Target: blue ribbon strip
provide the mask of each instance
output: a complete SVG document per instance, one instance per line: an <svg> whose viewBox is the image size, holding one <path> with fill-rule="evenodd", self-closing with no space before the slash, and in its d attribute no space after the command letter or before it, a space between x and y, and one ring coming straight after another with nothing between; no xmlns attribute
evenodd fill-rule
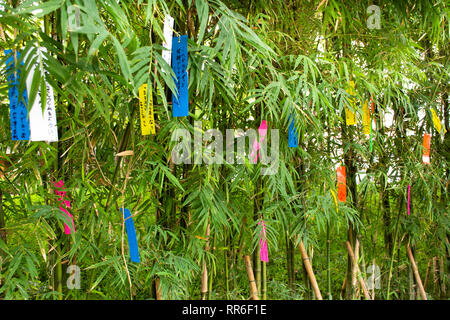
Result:
<svg viewBox="0 0 450 320"><path fill-rule="evenodd" d="M294 115L292 114L291 114L290 113L289 118L291 121L289 127L289 147L295 148L296 146L297 148L297 130L298 129L294 128ZM292 115L292 120L291 118L291 116Z"/></svg>
<svg viewBox="0 0 450 320"><path fill-rule="evenodd" d="M172 37L172 67L174 72L176 76L174 79L178 93L174 93L173 98L173 116L176 117L189 116L188 95L188 75L187 70L188 62L187 35L184 35L180 37Z"/></svg>
<svg viewBox="0 0 450 320"><path fill-rule="evenodd" d="M10 116L11 128L11 136L12 140L30 140L30 129L29 125L28 112L26 106L27 102L27 92L24 88L23 95L23 100L19 101L19 79L20 71L16 69L14 55L12 50L4 50L5 56L7 56L6 67L7 79L9 83ZM18 51L16 55L17 62L20 58L20 54ZM16 72L16 78L14 73L14 72Z"/></svg>
<svg viewBox="0 0 450 320"><path fill-rule="evenodd" d="M122 208L120 209L124 216L125 221L125 225L127 232L128 241L131 261L133 262L140 263L140 260L138 247L136 233L133 219L132 218L129 209L124 209Z"/></svg>

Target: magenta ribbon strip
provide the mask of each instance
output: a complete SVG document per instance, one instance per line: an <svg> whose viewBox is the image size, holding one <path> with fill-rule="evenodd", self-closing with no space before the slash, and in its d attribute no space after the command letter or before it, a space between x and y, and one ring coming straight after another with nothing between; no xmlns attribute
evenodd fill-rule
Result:
<svg viewBox="0 0 450 320"><path fill-rule="evenodd" d="M261 261L265 262L269 262L268 255L267 243L266 234L265 224L264 220L263 220L259 222L258 225L262 223L262 230L260 234L260 238L259 242L260 246L260 257ZM264 237L264 242L263 240Z"/></svg>
<svg viewBox="0 0 450 320"><path fill-rule="evenodd" d="M62 211L67 215L72 223L72 229L64 222L65 234L71 234L72 230L75 232L75 228L73 216L65 209L60 205L59 208ZM66 195L66 191L63 191L55 190L55 193L61 197L57 200L63 202L67 208L71 209L70 201L64 199L65 195ZM61 188L63 188L64 184L62 180L59 181L54 183L54 186Z"/></svg>
<svg viewBox="0 0 450 320"><path fill-rule="evenodd" d="M251 154L251 159L253 159L253 162L256 163L259 157L259 151L260 147L263 142L267 132L267 125L265 120L263 120L258 130L259 139L260 141L258 142L256 138L253 144L253 150ZM255 154L257 152L256 156L255 158Z"/></svg>
<svg viewBox="0 0 450 320"><path fill-rule="evenodd" d="M407 208L407 214L410 215L410 190L411 186L409 184L408 186L408 193Z"/></svg>

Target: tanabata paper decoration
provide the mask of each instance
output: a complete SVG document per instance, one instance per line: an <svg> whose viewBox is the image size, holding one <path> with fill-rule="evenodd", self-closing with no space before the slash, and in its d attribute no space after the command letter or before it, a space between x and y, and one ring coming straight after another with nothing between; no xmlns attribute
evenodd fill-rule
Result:
<svg viewBox="0 0 450 320"><path fill-rule="evenodd" d="M332 195L333 196L336 207L336 211L338 214L338 204L335 192L332 190L330 190Z"/></svg>
<svg viewBox="0 0 450 320"><path fill-rule="evenodd" d="M11 134L12 140L29 140L30 136L30 129L28 116L28 112L26 106L28 102L26 89L23 90L22 100L19 99L19 82L20 72L16 66L16 61L18 62L21 54L18 52L13 53L13 50L4 50L5 56L7 57L6 64L6 72L9 85L10 116L11 130Z"/></svg>
<svg viewBox="0 0 450 320"><path fill-rule="evenodd" d="M374 107L373 98L373 94L371 94L371 108L370 110L371 114L370 119L371 117L370 128L370 151L371 153L373 148L372 137L372 114L373 116L373 120L375 120L374 115Z"/></svg>
<svg viewBox="0 0 450 320"><path fill-rule="evenodd" d="M253 163L257 163L257 161L259 157L259 150L264 140L267 133L267 125L265 120L264 119L261 123L259 128L258 129L259 141L258 143L258 138L254 140L253 147L250 157L253 161Z"/></svg>
<svg viewBox="0 0 450 320"><path fill-rule="evenodd" d="M424 164L430 164L430 153L431 135L426 133L425 132L423 139L423 155L422 159Z"/></svg>
<svg viewBox="0 0 450 320"><path fill-rule="evenodd" d="M356 108L355 99L352 97L348 99L351 107L352 107L353 111L349 108L345 107L346 121L346 125L356 125L357 121L356 119L356 115L354 111ZM355 92L354 88L355 86L353 81L349 81L349 90L348 88L346 92L351 96L354 96Z"/></svg>
<svg viewBox="0 0 450 320"><path fill-rule="evenodd" d="M164 49L162 52L162 56L169 66L171 65L172 42L174 19L169 15L168 14L165 18L163 31L164 39L163 45ZM164 68L162 68L162 71L165 72Z"/></svg>
<svg viewBox="0 0 450 320"><path fill-rule="evenodd" d="M269 262L268 256L267 241L265 223L263 219L262 221L258 222L258 225L262 224L262 230L260 234L260 238L259 242L260 248L260 257L261 261L265 262Z"/></svg>
<svg viewBox="0 0 450 320"><path fill-rule="evenodd" d="M411 186L409 185L408 184L408 188L407 203L407 214L410 215L410 190Z"/></svg>
<svg viewBox="0 0 450 320"><path fill-rule="evenodd" d="M339 201L346 203L346 196L347 192L346 185L346 168L343 166L339 166L337 169L337 181L338 197Z"/></svg>
<svg viewBox="0 0 450 320"><path fill-rule="evenodd" d="M140 111L141 129L142 135L155 134L155 124L153 106L153 100L152 89L150 86L149 99L149 104L147 108L147 91L148 85L144 84L139 87L139 103Z"/></svg>
<svg viewBox="0 0 450 320"><path fill-rule="evenodd" d="M37 94L29 113L30 129L30 141L45 141L54 142L58 140L57 124L53 88L44 79L46 90L46 98L44 112L42 111L41 92L41 86L39 85ZM38 47L36 51L35 56L30 59L35 59L35 63L31 68L26 81L28 92L30 92L33 80L34 73L39 71L35 70L39 67L40 71L41 77L45 77L45 73L46 73L42 67L45 62L43 54L47 49Z"/></svg>
<svg viewBox="0 0 450 320"><path fill-rule="evenodd" d="M71 209L70 201L66 200L65 201L66 191L62 188L64 187L64 183L61 179L60 181L54 183L55 188L56 186L55 193L61 197L57 200L61 202L60 203L59 209L64 212L71 222L72 228L71 228L65 223L64 222L65 230L65 234L71 234L72 230L75 232L75 229L73 217L66 209L62 207L61 203L63 203L66 207L67 208ZM63 190L58 190L61 189Z"/></svg>
<svg viewBox="0 0 450 320"><path fill-rule="evenodd" d="M370 134L371 130L371 117L370 112L367 101L365 101L363 105L362 113L363 127L363 133L366 134Z"/></svg>
<svg viewBox="0 0 450 320"><path fill-rule="evenodd" d="M437 115L436 110L435 112L434 108L429 109L431 110L433 122L435 129L440 133L442 129L442 126L439 117ZM444 133L446 133L446 130L444 126Z"/></svg>
<svg viewBox="0 0 450 320"><path fill-rule="evenodd" d="M172 67L174 72L176 76L175 82L177 90L177 93L173 95L173 116L176 117L189 116L188 97L188 74L187 70L188 60L187 35L184 35L180 37L174 37L172 40Z"/></svg>
<svg viewBox="0 0 450 320"><path fill-rule="evenodd" d="M297 146L297 130L294 126L294 117L295 117L292 113L292 120L291 118L291 114L289 117L291 120L289 127L289 147L296 148Z"/></svg>
<svg viewBox="0 0 450 320"><path fill-rule="evenodd" d="M128 241L131 261L136 263L140 263L140 260L138 247L136 233L133 219L129 210L130 209L124 209L122 208L120 209L123 214L124 219L125 221L125 225L127 232Z"/></svg>

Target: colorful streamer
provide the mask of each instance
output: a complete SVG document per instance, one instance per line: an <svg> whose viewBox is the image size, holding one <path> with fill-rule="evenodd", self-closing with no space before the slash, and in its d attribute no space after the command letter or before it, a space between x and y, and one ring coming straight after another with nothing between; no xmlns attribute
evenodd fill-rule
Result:
<svg viewBox="0 0 450 320"><path fill-rule="evenodd" d="M268 255L267 240L266 233L266 229L264 220L260 220L262 221L258 222L258 225L262 224L262 230L260 234L260 238L259 242L260 248L260 257L261 261L265 262L269 262Z"/></svg>
<svg viewBox="0 0 450 320"><path fill-rule="evenodd" d="M292 120L291 118L291 114L289 117L291 120L289 127L289 136L288 140L289 144L289 147L294 148L298 147L297 146L297 130L294 126L294 117L295 117L292 113Z"/></svg>
<svg viewBox="0 0 450 320"><path fill-rule="evenodd" d="M356 113L349 108L345 107L346 121L346 125L357 125ZM349 88L345 91L351 96L355 96L355 92L354 88L355 86L353 81L349 81ZM356 110L355 101L356 100L353 97L349 98L350 107L351 106L353 110Z"/></svg>
<svg viewBox="0 0 450 320"><path fill-rule="evenodd" d="M63 188L64 187L64 183L61 179L60 181L54 183L55 188L56 186L55 192L59 197L58 201L60 201L60 204L63 203L66 207L67 208L71 209L70 201L69 200L65 200L66 192ZM65 223L64 222L65 234L71 234L72 230L75 234L75 228L73 216L64 208L60 205L59 209L67 215L72 224L72 228L71 228ZM58 189L63 189L61 190Z"/></svg>
<svg viewBox="0 0 450 320"><path fill-rule="evenodd" d="M438 116L437 115L436 111L431 106L430 110L432 114L432 118L434 126L438 133L441 133L442 128L441 122ZM447 132L444 126L444 133L446 133Z"/></svg>
<svg viewBox="0 0 450 320"><path fill-rule="evenodd" d="M264 119L261 123L259 128L258 129L259 141L258 143L258 138L254 140L253 147L253 149L251 153L250 158L254 160L252 161L256 164L260 154L259 151L259 150L265 138L267 131L267 125L265 120ZM256 153L256 157L255 155Z"/></svg>
<svg viewBox="0 0 450 320"><path fill-rule="evenodd" d="M411 187L412 186L408 185L408 191L407 206L407 213L409 217L410 214L410 191Z"/></svg>
<svg viewBox="0 0 450 320"><path fill-rule="evenodd" d="M370 112L367 101L365 101L363 105L362 113L363 127L363 133L366 134L370 134L371 130L371 117Z"/></svg>
<svg viewBox="0 0 450 320"><path fill-rule="evenodd" d="M138 247L136 234L134 222L130 213L129 209L123 208L120 209L123 214L124 219L125 221L125 225L127 232L128 241L131 261L136 263L140 263L140 260Z"/></svg>
<svg viewBox="0 0 450 320"><path fill-rule="evenodd" d="M173 33L174 19L170 15L166 15L165 18L163 32L164 37L164 41L163 45L164 49L162 52L162 56L169 66L171 65L172 47L172 39ZM162 68L162 71L165 72L164 68Z"/></svg>
<svg viewBox="0 0 450 320"><path fill-rule="evenodd" d="M147 91L148 85L143 83L139 89L139 103L140 111L141 131L143 135L155 134L155 124L153 106L153 102L152 89L150 86L149 99L149 103L147 107Z"/></svg>
<svg viewBox="0 0 450 320"><path fill-rule="evenodd" d="M26 81L28 92L32 91L31 90L34 74L39 71L45 84L46 92L46 101L41 103L41 86L39 85L37 94L29 113L30 129L30 141L45 141L54 142L58 141L57 121L56 116L53 88L45 80L45 71L42 66L46 63L43 57L43 52L47 52L47 49L38 47L35 54L31 59L35 59L36 61L32 67L27 77ZM42 105L44 105L44 112L42 112Z"/></svg>
<svg viewBox="0 0 450 320"><path fill-rule="evenodd" d="M422 159L424 164L430 164L430 151L431 139L431 135L427 133L425 133L423 139L423 155Z"/></svg>
<svg viewBox="0 0 450 320"><path fill-rule="evenodd" d="M26 106L28 102L26 89L24 89L22 96L23 99L19 101L19 87L18 89L20 72L16 67L15 61L18 61L20 57L20 53L16 51L16 58L12 50L4 50L5 56L7 56L6 65L6 72L9 85L10 114L11 132L11 136L12 140L30 140L30 128L28 116L28 112Z"/></svg>
<svg viewBox="0 0 450 320"><path fill-rule="evenodd" d="M339 201L344 202L345 204L346 200L347 191L346 186L346 170L345 166L339 166L337 169L337 181L338 197Z"/></svg>
<svg viewBox="0 0 450 320"><path fill-rule="evenodd" d="M172 67L176 77L174 80L176 85L177 91L173 98L173 116L176 117L189 116L188 93L188 74L187 70L188 60L187 35L184 35L180 37L173 37L172 42Z"/></svg>

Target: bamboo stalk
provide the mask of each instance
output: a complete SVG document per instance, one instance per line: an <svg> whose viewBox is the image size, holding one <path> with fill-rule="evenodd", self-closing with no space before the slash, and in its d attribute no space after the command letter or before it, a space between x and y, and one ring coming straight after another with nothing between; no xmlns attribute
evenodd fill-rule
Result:
<svg viewBox="0 0 450 320"><path fill-rule="evenodd" d="M254 276L252 267L251 262L250 256L246 255L245 254L244 258L247 272L250 284L250 293L253 300L259 300L258 293Z"/></svg>
<svg viewBox="0 0 450 320"><path fill-rule="evenodd" d="M407 254L410 261L417 284L419 288L420 293L423 300L427 300L426 294L423 286L422 283L415 260L410 247L408 243L406 246L406 248Z"/></svg>
<svg viewBox="0 0 450 320"><path fill-rule="evenodd" d="M266 262L262 262L262 274L263 278L262 283L262 290L263 300L267 300L267 275Z"/></svg>
<svg viewBox="0 0 450 320"><path fill-rule="evenodd" d="M201 292L202 300L206 300L207 295L208 291L208 273L206 265L206 261L203 261L202 282L201 280Z"/></svg>
<svg viewBox="0 0 450 320"><path fill-rule="evenodd" d="M359 269L358 262L359 254L359 250L360 244L358 238L356 238L355 243L355 247L354 254L351 256L352 260L353 267L352 268L352 293L354 298L357 299L357 278L360 273L361 273Z"/></svg>
<svg viewBox="0 0 450 320"><path fill-rule="evenodd" d="M354 262L355 274L356 272L359 276L358 275L359 282L363 291L364 296L367 300L371 300L370 296L366 287L363 279L362 278L360 270L354 255L353 251L349 242L348 240L346 243L347 250L351 258Z"/></svg>
<svg viewBox="0 0 450 320"><path fill-rule="evenodd" d="M424 283L424 288L426 291L426 287L427 288L430 276L431 269L432 265L432 260L434 259L431 259L428 264L425 278Z"/></svg>
<svg viewBox="0 0 450 320"><path fill-rule="evenodd" d="M305 268L307 272L316 297L319 300L323 300L322 296L315 277L313 271L309 258L306 251L302 240L301 239L300 246L300 250Z"/></svg>
<svg viewBox="0 0 450 320"><path fill-rule="evenodd" d="M446 276L444 266L444 261L442 255L439 260L440 264L439 263L440 268L440 272L441 290L441 298L444 298L446 295Z"/></svg>
<svg viewBox="0 0 450 320"><path fill-rule="evenodd" d="M157 278L155 280L156 297L157 300L163 300L161 292L160 280L161 279Z"/></svg>

